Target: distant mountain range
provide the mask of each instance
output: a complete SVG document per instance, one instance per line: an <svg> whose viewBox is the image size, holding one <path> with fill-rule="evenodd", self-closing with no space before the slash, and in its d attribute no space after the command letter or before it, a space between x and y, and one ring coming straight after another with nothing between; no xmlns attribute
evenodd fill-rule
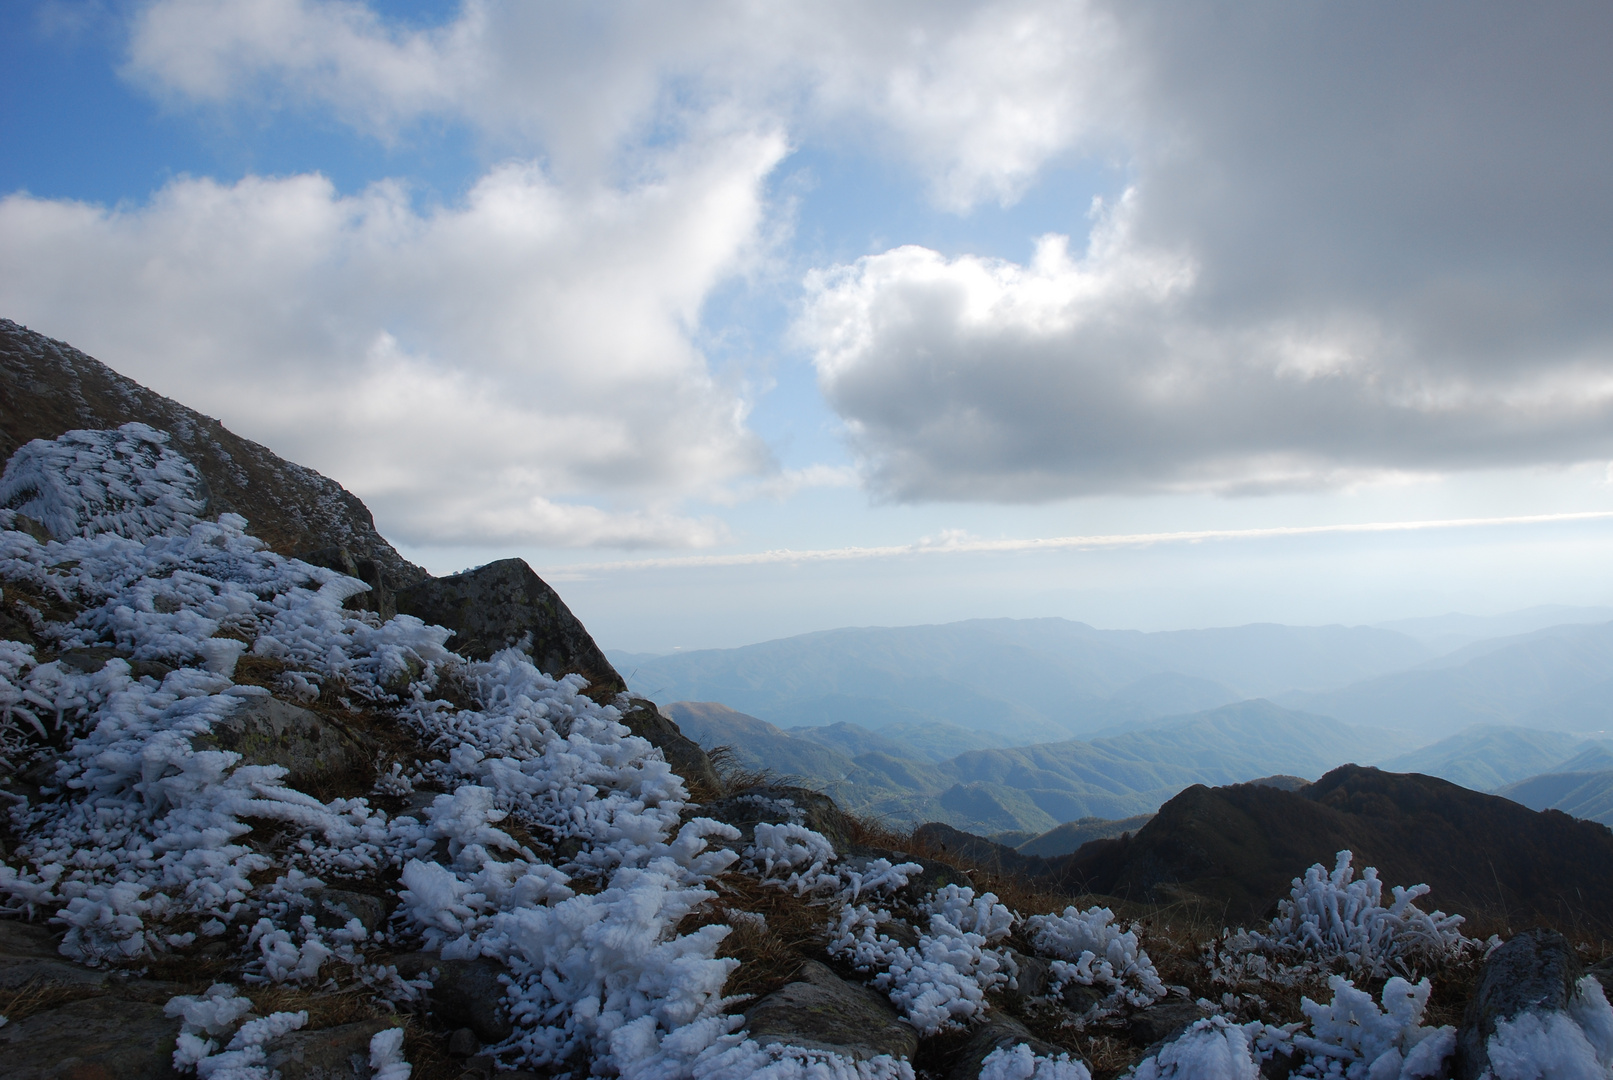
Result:
<svg viewBox="0 0 1613 1080"><path fill-rule="evenodd" d="M962 750L958 731L974 732L991 745L1003 747L1109 734L1254 698L1357 725L1401 730L1419 742L1433 742L1475 725L1506 725L1590 734L1613 727L1613 622L1572 621L1510 636L1473 641L1443 653L1411 634L1380 627L1293 627L1265 624L1220 629L1150 633L1103 630L1060 619L1004 620L900 628L859 628L820 632L738 648L662 655L608 653L636 691L659 701L717 701L782 728L850 723L873 732L900 731L897 742L925 744L916 759L937 759ZM1514 627L1551 617L1589 619L1605 609L1544 608L1488 619L1454 616L1412 621L1409 628L1431 640L1450 640L1456 628ZM931 728L954 739L945 752L927 746Z"/></svg>
<svg viewBox="0 0 1613 1080"><path fill-rule="evenodd" d="M1597 606L1541 605L1495 616L1474 616L1454 613L1440 616L1404 619L1375 624L1381 628L1397 631L1417 639L1438 653L1443 654L1481 640L1518 636L1550 627L1568 624L1606 622L1613 621L1613 607Z"/></svg>
<svg viewBox="0 0 1613 1080"><path fill-rule="evenodd" d="M1052 830L1086 818L1099 834L1114 822L1147 814L1189 784L1240 782L1278 772L1313 778L1349 761L1441 777L1466 787L1613 823L1613 761L1576 760L1592 737L1613 728L1613 622L1596 621L1610 609L1554 607L1485 618L1452 616L1373 627L1292 627L1272 625L1157 633L1100 630L1064 619L980 620L936 626L842 629L730 649L657 656L609 653L634 690L672 705L674 717L703 746L729 745L742 764L800 778L853 808L906 821L933 820L1051 853L1072 840ZM1508 636L1470 640L1488 630L1520 630Z"/></svg>
<svg viewBox="0 0 1613 1080"><path fill-rule="evenodd" d="M1436 654L1404 633L1364 627L1290 627L1264 623L1234 628L1150 633L1104 630L1061 619L998 620L897 628L858 628L819 632L735 649L705 650L654 657L607 653L634 690L658 701L718 701L783 728L850 722L877 732L893 724L944 724L983 733L1002 746L1054 741L1292 690L1329 690L1416 665Z"/></svg>
<svg viewBox="0 0 1613 1080"><path fill-rule="evenodd" d="M1399 737L1285 709L1260 699L1226 706L1109 737L965 751L945 760L919 760L909 748L843 721L833 729L797 728L789 731L718 704L680 702L666 707L683 732L707 749L727 745L740 765L768 769L825 791L848 809L908 822L940 821L972 833L1043 833L1080 818L1121 819L1148 814L1188 785L1235 783L1280 772L1314 778L1340 762L1371 759L1406 745Z"/></svg>
<svg viewBox="0 0 1613 1080"><path fill-rule="evenodd" d="M1432 740L1475 725L1509 724L1542 729L1593 732L1613 727L1613 623L1559 625L1513 637L1481 641L1403 671L1373 677L1337 690L1295 691L1275 696L1281 704L1359 724L1368 723L1398 729Z"/></svg>

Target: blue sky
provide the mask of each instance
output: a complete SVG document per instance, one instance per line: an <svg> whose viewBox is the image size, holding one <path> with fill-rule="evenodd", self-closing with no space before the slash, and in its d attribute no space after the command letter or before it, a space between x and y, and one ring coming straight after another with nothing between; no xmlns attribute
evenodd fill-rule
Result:
<svg viewBox="0 0 1613 1080"><path fill-rule="evenodd" d="M1609 602L1613 498L1613 198L1606 192L1613 82L1591 43L1607 39L1598 11L1539 17L1498 6L1250 5L1231 16L1211 7L1010 2L861 5L366 3L316 0L22 1L0 11L10 50L0 89L0 312L75 345L357 491L401 550L438 573L518 553L552 579L605 645L644 651L732 644L841 625L1047 614L1140 629L1273 621L1368 622L1445 612ZM1460 521L1416 530L1271 533L1271 529ZM1143 535L1155 538L1027 547L1035 539Z"/></svg>

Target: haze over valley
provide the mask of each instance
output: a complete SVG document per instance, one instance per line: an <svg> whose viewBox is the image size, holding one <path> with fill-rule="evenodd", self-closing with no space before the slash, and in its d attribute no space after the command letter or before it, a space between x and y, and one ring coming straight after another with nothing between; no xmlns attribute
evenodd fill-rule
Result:
<svg viewBox="0 0 1613 1080"><path fill-rule="evenodd" d="M934 821L1047 849L1046 832L1081 819L1116 821L1147 815L1190 784L1220 785L1283 775L1312 779L1345 762L1425 773L1483 791L1498 791L1538 809L1554 806L1601 821L1613 808L1613 660L1613 609L1558 605L1486 617L1452 615L1366 627L1295 627L1270 624L1159 633L1103 630L1063 619L977 620L937 626L846 628L741 647L653 655L606 651L634 691L662 702L684 731L707 749L726 746L741 765L799 779L859 811L899 820Z"/></svg>

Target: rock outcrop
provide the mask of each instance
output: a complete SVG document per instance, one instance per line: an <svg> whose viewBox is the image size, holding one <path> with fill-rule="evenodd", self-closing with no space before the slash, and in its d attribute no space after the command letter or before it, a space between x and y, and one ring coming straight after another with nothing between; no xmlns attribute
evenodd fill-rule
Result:
<svg viewBox="0 0 1613 1080"><path fill-rule="evenodd" d="M901 1020L887 997L864 986L846 981L822 964L810 960L800 969L797 979L753 1004L745 1013L749 1034L761 1045L780 1044L828 1050L862 1062L879 1055L910 1059L919 1047L919 1033Z"/></svg>
<svg viewBox="0 0 1613 1080"><path fill-rule="evenodd" d="M626 685L583 626L557 594L523 560L510 558L447 577L426 579L396 593L397 610L456 632L449 644L457 653L480 660L513 645L528 653L539 670L556 677L575 672L586 676L592 690L610 695L625 691Z"/></svg>
<svg viewBox="0 0 1613 1080"><path fill-rule="evenodd" d="M1455 1066L1455 1080L1479 1080L1490 1068L1489 1046L1500 1024L1528 1012L1567 1015L1584 971L1571 946L1559 932L1536 928L1519 933L1496 950L1487 961L1476 993L1471 1000L1458 1033Z"/></svg>
<svg viewBox="0 0 1613 1080"><path fill-rule="evenodd" d="M17 448L34 439L53 439L74 428L106 429L137 421L170 434L172 445L199 467L208 487L211 513L236 512L248 518L253 532L282 554L298 556L340 546L373 563L393 586L409 586L427 578L426 571L406 560L376 532L371 513L356 496L322 474L283 459L265 447L234 434L217 421L138 384L78 350L5 319L0 319L0 467Z"/></svg>
<svg viewBox="0 0 1613 1080"><path fill-rule="evenodd" d="M331 719L310 710L279 700L264 692L249 699L224 720L214 723L211 731L192 740L197 749L219 749L240 753L245 764L285 766L289 770L287 782L302 790L322 790L345 776L364 771L374 758L376 748L364 738Z"/></svg>

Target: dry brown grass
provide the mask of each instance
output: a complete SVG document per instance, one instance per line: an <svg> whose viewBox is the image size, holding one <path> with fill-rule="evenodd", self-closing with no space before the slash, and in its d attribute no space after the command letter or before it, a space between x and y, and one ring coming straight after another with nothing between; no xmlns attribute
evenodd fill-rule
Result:
<svg viewBox="0 0 1613 1080"><path fill-rule="evenodd" d="M727 872L714 883L720 898L686 917L677 928L678 933L688 933L704 925L727 924L734 927L717 954L741 961L724 986L724 995L763 996L791 981L807 959L825 960L826 929L832 911L827 904L813 902L782 889L761 884L745 876ZM765 926L743 916L735 918L736 912L762 916Z"/></svg>
<svg viewBox="0 0 1613 1080"><path fill-rule="evenodd" d="M753 769L741 764L732 746L720 745L706 752L721 787L717 798L729 797L760 788L788 782L789 778L780 776L769 769Z"/></svg>
<svg viewBox="0 0 1613 1080"><path fill-rule="evenodd" d="M47 1010L78 1000L99 996L101 991L92 987L82 986L72 987L48 983L42 979L35 979L15 990L0 992L0 1016L6 1017L9 1022L17 1022L36 1013Z"/></svg>

